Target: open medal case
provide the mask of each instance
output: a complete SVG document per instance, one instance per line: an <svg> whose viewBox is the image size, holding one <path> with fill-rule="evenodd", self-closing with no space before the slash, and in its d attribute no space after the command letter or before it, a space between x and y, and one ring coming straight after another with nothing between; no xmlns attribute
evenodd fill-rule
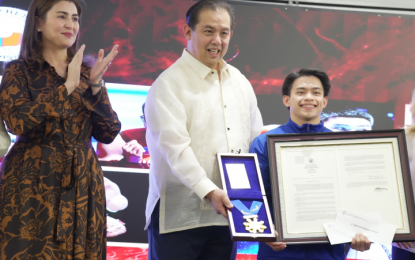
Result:
<svg viewBox="0 0 415 260"><path fill-rule="evenodd" d="M256 154L242 154L221 153L217 154L222 184L223 189L228 195L234 206L228 213L228 218L231 235L233 241L251 241L272 242L276 240L273 228L271 215L264 189L260 170ZM255 212L252 214L246 214L246 211ZM244 208L247 210L242 210Z"/></svg>

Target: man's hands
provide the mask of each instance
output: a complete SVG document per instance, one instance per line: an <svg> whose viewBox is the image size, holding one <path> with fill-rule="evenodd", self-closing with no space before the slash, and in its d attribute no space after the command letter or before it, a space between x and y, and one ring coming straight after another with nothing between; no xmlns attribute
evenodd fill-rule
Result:
<svg viewBox="0 0 415 260"><path fill-rule="evenodd" d="M285 243L281 242L266 242L267 245L271 247L274 251L280 251L286 248L287 247ZM278 234L276 230L274 230L274 231L276 238L278 235ZM274 229L275 229L274 225L273 228Z"/></svg>
<svg viewBox="0 0 415 260"><path fill-rule="evenodd" d="M125 151L131 154L132 155L140 157L142 160L143 154L145 151L145 150L142 145L141 145L136 141L138 140L132 140L128 142L121 148Z"/></svg>
<svg viewBox="0 0 415 260"><path fill-rule="evenodd" d="M362 252L370 249L371 242L369 241L367 237L360 233L357 233L353 239L352 238L351 248L357 251L361 251Z"/></svg>
<svg viewBox="0 0 415 260"><path fill-rule="evenodd" d="M146 151L142 145L137 142L139 141L135 140L132 140L124 144L122 148L126 153L128 153L134 156L140 157L140 159L139 163L150 164L150 158L148 155L145 159L144 156L144 154Z"/></svg>
<svg viewBox="0 0 415 260"><path fill-rule="evenodd" d="M211 203L217 214L222 214L226 219L227 217L227 209L233 208L233 205L230 200L226 193L223 190L219 189L215 189L207 194L206 197Z"/></svg>
<svg viewBox="0 0 415 260"><path fill-rule="evenodd" d="M413 242L396 242L397 246L402 249L403 248L407 249L411 248L415 246L415 241Z"/></svg>

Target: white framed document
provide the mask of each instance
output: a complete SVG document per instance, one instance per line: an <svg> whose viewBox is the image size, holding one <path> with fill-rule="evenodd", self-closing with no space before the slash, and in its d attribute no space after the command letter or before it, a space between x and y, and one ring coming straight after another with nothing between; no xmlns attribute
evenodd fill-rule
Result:
<svg viewBox="0 0 415 260"><path fill-rule="evenodd" d="M389 130L385 131L339 132L308 134L268 135L268 142L270 169L273 193L274 218L279 235L277 240L288 243L320 243L329 242L323 225L334 221L339 210L348 210L365 214L379 213L383 221L397 227L394 241L415 241L415 212L414 199L406 148L405 135L404 130Z"/></svg>

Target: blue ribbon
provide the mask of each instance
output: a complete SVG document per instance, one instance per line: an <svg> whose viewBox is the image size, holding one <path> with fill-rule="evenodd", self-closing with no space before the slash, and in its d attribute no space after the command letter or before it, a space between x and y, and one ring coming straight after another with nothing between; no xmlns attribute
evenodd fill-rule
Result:
<svg viewBox="0 0 415 260"><path fill-rule="evenodd" d="M257 214L262 206L263 203L258 201L253 201L249 210L240 200L234 200L230 202L245 216L253 215L257 215Z"/></svg>

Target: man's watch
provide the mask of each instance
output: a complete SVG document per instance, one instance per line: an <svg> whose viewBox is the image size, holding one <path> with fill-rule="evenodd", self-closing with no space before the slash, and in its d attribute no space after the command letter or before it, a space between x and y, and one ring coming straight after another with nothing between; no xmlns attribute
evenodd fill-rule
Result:
<svg viewBox="0 0 415 260"><path fill-rule="evenodd" d="M91 88L92 87L97 87L101 88L104 84L104 80L102 78L99 83L96 84L90 83Z"/></svg>

